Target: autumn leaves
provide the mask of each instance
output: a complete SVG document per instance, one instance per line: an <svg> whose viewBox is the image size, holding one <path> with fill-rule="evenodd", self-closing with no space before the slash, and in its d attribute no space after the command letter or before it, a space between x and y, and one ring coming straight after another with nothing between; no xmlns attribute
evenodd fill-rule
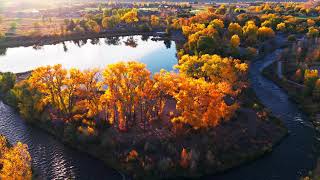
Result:
<svg viewBox="0 0 320 180"><path fill-rule="evenodd" d="M20 180L27 179L27 180L32 178L31 163L31 157L27 149L27 145L23 144L19 142L15 145L13 147L9 147L9 145L5 137L1 135L0 136L0 179L11 179Z"/></svg>
<svg viewBox="0 0 320 180"><path fill-rule="evenodd" d="M248 68L246 64L231 58L222 58L217 55L204 55L200 57L184 55L177 66L181 73L167 72L163 70L153 76L146 68L144 64L137 62L121 62L107 66L102 73L97 69L82 71L75 69L66 70L60 65L41 67L33 71L31 77L23 82L19 83L14 89L18 92L19 87L27 87L31 94L31 98L36 111L40 112L49 110L51 119L62 119L66 122L80 121L90 122L88 126L94 130L96 121L104 121L111 124L120 130L125 131L135 126L139 126L145 129L147 124L151 121L161 119L161 115L169 99L174 99L175 108L171 110L171 121L173 124L177 123L190 124L194 129L216 126L222 119L227 120L231 117L238 106L237 103L231 105L227 105L224 100L225 96L235 97L245 85L245 75ZM31 102L21 100L18 106L22 107Z"/></svg>

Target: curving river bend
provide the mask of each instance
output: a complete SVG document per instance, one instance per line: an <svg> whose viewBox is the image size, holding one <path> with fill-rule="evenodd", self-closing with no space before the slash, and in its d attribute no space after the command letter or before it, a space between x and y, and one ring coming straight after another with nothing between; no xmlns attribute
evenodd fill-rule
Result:
<svg viewBox="0 0 320 180"><path fill-rule="evenodd" d="M313 127L304 114L299 111L296 105L289 100L285 92L284 92L272 82L262 77L261 70L273 61L281 50L277 50L264 58L253 63L250 69L250 79L254 90L262 103L272 111L274 115L281 118L289 129L290 135L282 141L280 145L276 147L272 153L252 163L239 167L217 176L209 176L204 178L209 179L217 179L230 180L234 179L257 180L281 180L286 179L291 180L298 179L314 168L316 161L316 150L319 145L318 136ZM12 144L18 141L28 144L32 158L32 162L36 170L40 173L40 177L47 179L123 179L122 175L116 171L107 167L100 161L92 158L83 153L78 152L65 146L43 131L37 128L25 124L18 114L9 107L0 102L0 134L4 134Z"/></svg>
<svg viewBox="0 0 320 180"><path fill-rule="evenodd" d="M262 76L261 72L263 69L274 61L282 50L280 49L251 64L249 75L251 84L256 94L260 100L267 108L271 110L273 114L281 119L289 130L289 136L284 139L279 145L275 147L271 154L266 155L266 156L247 165L235 169L215 178L219 180L237 179L254 180L293 180L300 179L302 175L307 175L308 171L312 170L315 166L317 158L317 154L316 149L319 149L319 134L316 133L312 124L306 116L298 109L297 105L290 101L287 94L279 87L269 80Z"/></svg>

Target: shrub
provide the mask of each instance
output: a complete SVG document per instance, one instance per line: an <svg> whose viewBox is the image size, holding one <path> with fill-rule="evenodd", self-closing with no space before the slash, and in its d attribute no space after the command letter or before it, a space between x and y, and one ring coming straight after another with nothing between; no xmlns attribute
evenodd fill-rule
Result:
<svg viewBox="0 0 320 180"><path fill-rule="evenodd" d="M0 74L0 95L4 96L7 93L13 88L16 80L16 78L15 74L8 72Z"/></svg>

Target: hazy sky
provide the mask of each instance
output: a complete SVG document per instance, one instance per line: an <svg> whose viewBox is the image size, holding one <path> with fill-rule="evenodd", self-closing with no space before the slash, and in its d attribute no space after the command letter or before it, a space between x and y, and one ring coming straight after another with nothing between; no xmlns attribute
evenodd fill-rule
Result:
<svg viewBox="0 0 320 180"><path fill-rule="evenodd" d="M0 7L1 9L13 7L24 8L32 8L32 7L36 8L43 7L49 5L51 5L58 2L66 2L70 0L0 0Z"/></svg>

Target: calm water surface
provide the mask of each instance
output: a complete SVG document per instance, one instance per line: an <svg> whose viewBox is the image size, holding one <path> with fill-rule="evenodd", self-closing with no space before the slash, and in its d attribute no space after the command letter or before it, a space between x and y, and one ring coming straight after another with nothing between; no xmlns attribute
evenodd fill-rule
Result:
<svg viewBox="0 0 320 180"><path fill-rule="evenodd" d="M45 45L41 47L21 47L2 49L2 54L0 57L0 71L5 72L9 71L16 73L29 71L41 66L58 64L62 64L64 68L69 68L73 67L81 69L96 68L104 68L106 65L120 61L125 61L136 60L145 63L150 71L157 72L161 69L171 70L173 65L177 64L176 51L176 47L174 41L153 41L151 36L149 38L142 36L133 36L129 37L107 38L94 39L81 41L70 41L54 45Z"/></svg>

